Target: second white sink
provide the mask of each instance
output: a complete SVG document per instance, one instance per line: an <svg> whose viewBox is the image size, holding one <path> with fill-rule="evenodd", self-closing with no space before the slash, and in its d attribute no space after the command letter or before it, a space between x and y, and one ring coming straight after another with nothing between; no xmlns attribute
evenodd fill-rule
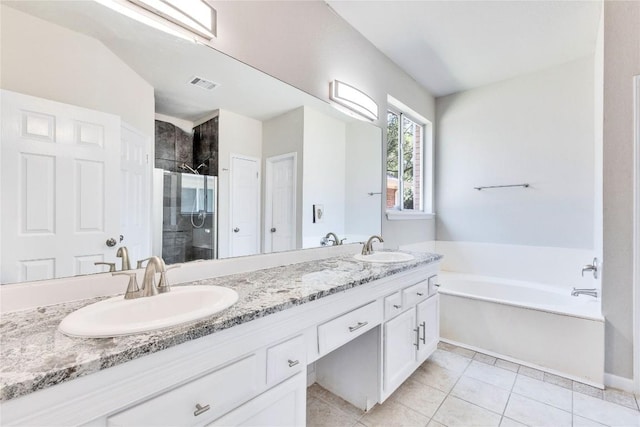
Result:
<svg viewBox="0 0 640 427"><path fill-rule="evenodd" d="M404 262L409 261L414 259L413 255L401 252L375 252L369 255L355 254L354 258L358 260L363 261L375 263L391 263Z"/></svg>
<svg viewBox="0 0 640 427"><path fill-rule="evenodd" d="M98 302L82 308L66 316L59 325L59 330L64 334L75 337L92 338L99 338L120 336L146 332L174 326L207 317L217 313L233 305L238 300L238 294L234 289L216 286L183 286L173 287L170 292L148 297L126 300L121 296Z"/></svg>

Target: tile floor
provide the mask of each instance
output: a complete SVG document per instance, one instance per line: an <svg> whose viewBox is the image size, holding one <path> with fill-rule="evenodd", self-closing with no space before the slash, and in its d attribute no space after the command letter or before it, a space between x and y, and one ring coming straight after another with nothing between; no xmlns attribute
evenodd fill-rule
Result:
<svg viewBox="0 0 640 427"><path fill-rule="evenodd" d="M437 351L384 403L365 413L324 389L316 384L309 387L307 401L307 426L353 426L357 427L426 426L432 427L483 426L515 427L522 426L581 427L600 426L640 426L639 398L627 393L612 389L602 390L557 376L441 342Z"/></svg>

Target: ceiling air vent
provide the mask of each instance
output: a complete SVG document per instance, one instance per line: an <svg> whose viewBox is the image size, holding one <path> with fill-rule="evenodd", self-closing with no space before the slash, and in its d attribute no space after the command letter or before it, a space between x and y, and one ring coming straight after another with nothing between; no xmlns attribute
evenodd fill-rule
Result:
<svg viewBox="0 0 640 427"><path fill-rule="evenodd" d="M208 90L211 90L215 88L218 84L200 77L194 76L189 80L190 85L191 84Z"/></svg>

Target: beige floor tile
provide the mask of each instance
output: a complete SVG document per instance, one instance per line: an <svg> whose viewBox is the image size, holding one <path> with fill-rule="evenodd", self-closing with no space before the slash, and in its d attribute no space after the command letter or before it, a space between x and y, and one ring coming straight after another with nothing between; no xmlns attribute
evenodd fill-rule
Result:
<svg viewBox="0 0 640 427"><path fill-rule="evenodd" d="M614 389L605 389L603 395L604 393L604 400L624 406L633 409L637 410L639 409L635 398L633 394L625 392L620 390Z"/></svg>
<svg viewBox="0 0 640 427"><path fill-rule="evenodd" d="M574 414L573 419L573 427L609 427L602 424L598 423L589 419L578 416Z"/></svg>
<svg viewBox="0 0 640 427"><path fill-rule="evenodd" d="M504 415L509 418L527 425L542 427L546 426L551 427L571 427L572 423L572 413L547 405L517 394L512 393L509 399Z"/></svg>
<svg viewBox="0 0 640 427"><path fill-rule="evenodd" d="M390 398L430 418L432 417L447 395L446 393L421 383L410 378L400 387L394 392Z"/></svg>
<svg viewBox="0 0 640 427"><path fill-rule="evenodd" d="M518 375L514 386L512 392L558 408L570 412L572 411L572 391L553 384L534 379L523 375Z"/></svg>
<svg viewBox="0 0 640 427"><path fill-rule="evenodd" d="M497 359L498 358L481 353L476 353L473 357L473 359L486 364L493 365L494 365Z"/></svg>
<svg viewBox="0 0 640 427"><path fill-rule="evenodd" d="M501 414L503 413L509 397L509 391L481 381L469 377L463 376L451 391L451 395L496 413Z"/></svg>
<svg viewBox="0 0 640 427"><path fill-rule="evenodd" d="M503 417L501 422L500 427L527 427L526 425L513 420L506 417Z"/></svg>
<svg viewBox="0 0 640 427"><path fill-rule="evenodd" d="M573 381L573 391L584 394L601 399L603 399L604 393L603 395L603 390L579 382Z"/></svg>
<svg viewBox="0 0 640 427"><path fill-rule="evenodd" d="M307 398L307 421L306 425L310 427L349 427L353 426L357 423L357 419L341 411L337 408L317 398Z"/></svg>
<svg viewBox="0 0 640 427"><path fill-rule="evenodd" d="M455 397L449 395L445 400L432 419L449 427L466 426L499 426L501 416L485 409Z"/></svg>
<svg viewBox="0 0 640 427"><path fill-rule="evenodd" d="M544 372L536 369L525 366L520 366L518 373L529 377L541 380L545 379L544 378Z"/></svg>
<svg viewBox="0 0 640 427"><path fill-rule="evenodd" d="M377 405L369 412L364 415L360 420L361 423L369 427L389 427L404 426L411 427L426 426L429 421L429 418L413 410L394 400L388 400L382 405Z"/></svg>
<svg viewBox="0 0 640 427"><path fill-rule="evenodd" d="M500 359L497 359L495 365L495 366L512 371L513 372L518 372L520 365L516 363Z"/></svg>
<svg viewBox="0 0 640 427"><path fill-rule="evenodd" d="M417 381L447 393L451 390L462 374L444 368L432 361L427 360L421 367L412 374L411 378Z"/></svg>
<svg viewBox="0 0 640 427"><path fill-rule="evenodd" d="M457 354L437 349L428 359L442 367L458 373L464 372L467 367L471 361L469 358L464 357Z"/></svg>
<svg viewBox="0 0 640 427"><path fill-rule="evenodd" d="M513 372L493 366L487 365L477 361L473 361L464 373L464 375L507 390L511 389L515 381L517 374Z"/></svg>
<svg viewBox="0 0 640 427"><path fill-rule="evenodd" d="M308 391L308 395L321 400L331 405L353 417L359 420L364 415L364 411L358 408L336 395L325 389L316 383L307 389Z"/></svg>
<svg viewBox="0 0 640 427"><path fill-rule="evenodd" d="M442 424L437 422L438 421L432 420L427 424L427 427L447 427Z"/></svg>
<svg viewBox="0 0 640 427"><path fill-rule="evenodd" d="M579 393L573 393L573 414L607 425L620 426L640 426L640 412L614 403L599 399Z"/></svg>
<svg viewBox="0 0 640 427"><path fill-rule="evenodd" d="M545 372L544 375L544 381L567 389L572 390L573 386L573 381L569 379L556 375Z"/></svg>

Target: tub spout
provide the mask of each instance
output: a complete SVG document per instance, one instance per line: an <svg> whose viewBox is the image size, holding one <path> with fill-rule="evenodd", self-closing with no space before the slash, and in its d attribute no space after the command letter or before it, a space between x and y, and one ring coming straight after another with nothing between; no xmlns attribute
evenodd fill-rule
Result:
<svg viewBox="0 0 640 427"><path fill-rule="evenodd" d="M596 298L598 297L598 292L596 288L580 289L578 289L574 287L572 290L571 295L573 296L577 296L583 294L585 295L589 295Z"/></svg>

